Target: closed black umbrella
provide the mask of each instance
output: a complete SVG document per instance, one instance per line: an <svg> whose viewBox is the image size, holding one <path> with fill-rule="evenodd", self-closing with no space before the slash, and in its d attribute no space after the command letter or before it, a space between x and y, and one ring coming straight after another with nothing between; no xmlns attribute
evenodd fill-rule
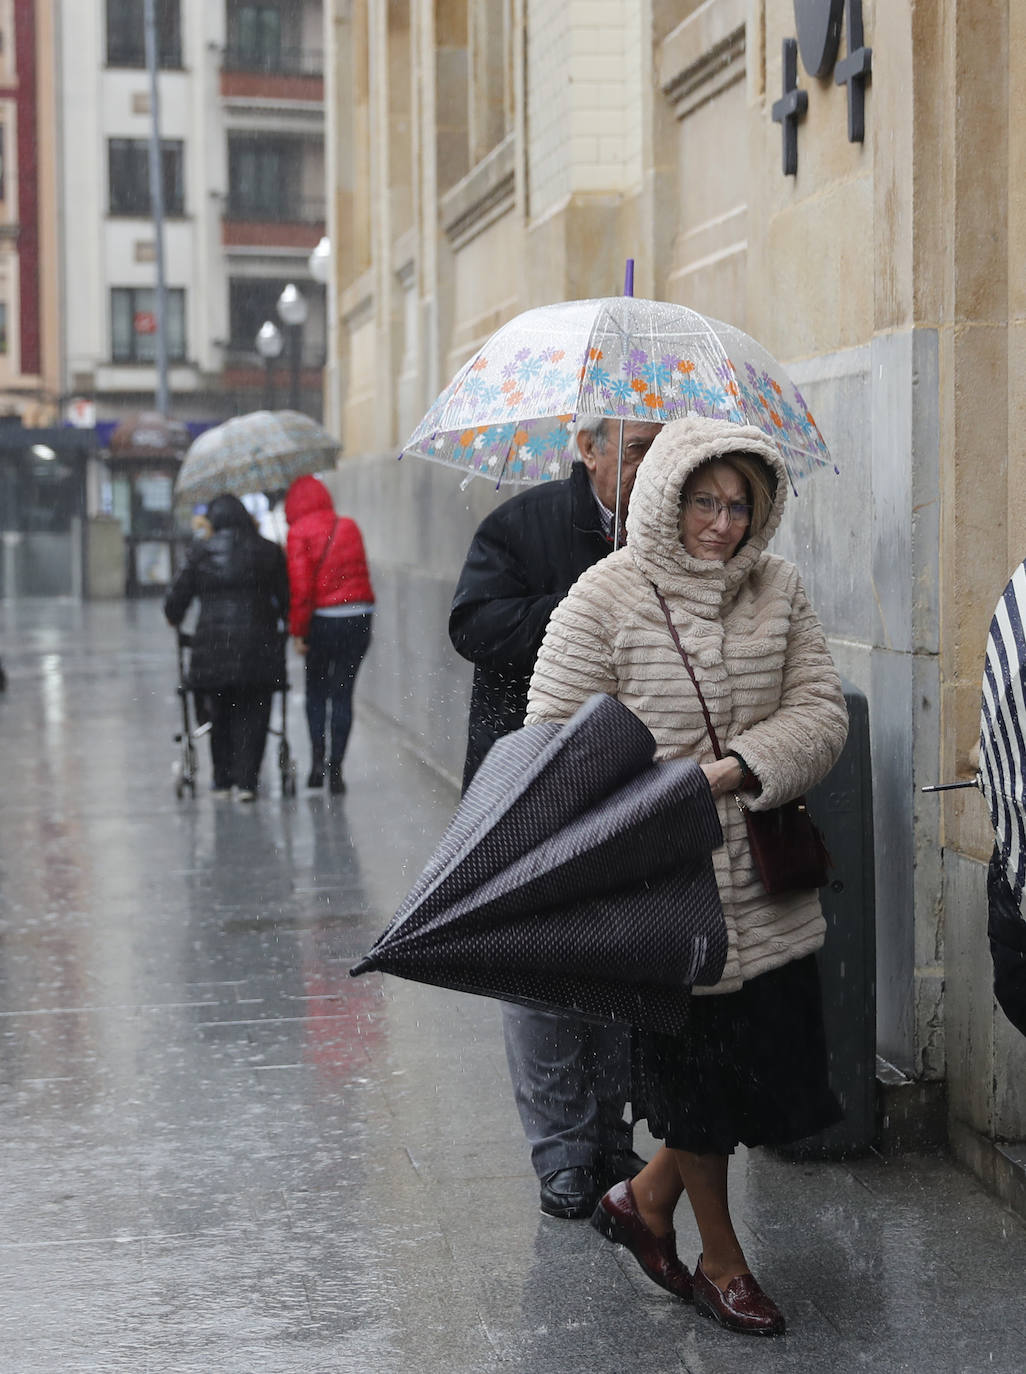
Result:
<svg viewBox="0 0 1026 1374"><path fill-rule="evenodd" d="M723 838L711 793L699 767L685 760L654 764L655 740L629 708L601 694L590 699L565 726L533 725L500 739L485 758L438 847L391 924L353 974L376 970L531 1005L674 1030L687 1023L688 989L693 983L714 983L721 975L726 955L726 932L710 857Z"/></svg>

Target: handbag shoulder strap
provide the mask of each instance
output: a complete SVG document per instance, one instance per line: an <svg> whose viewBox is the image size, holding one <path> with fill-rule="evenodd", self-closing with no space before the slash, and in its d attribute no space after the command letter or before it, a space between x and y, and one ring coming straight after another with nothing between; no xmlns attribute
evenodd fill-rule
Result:
<svg viewBox="0 0 1026 1374"><path fill-rule="evenodd" d="M665 599L653 582L656 596L663 611L669 631L676 648L682 659L696 691L716 758L720 760L723 756L717 735L713 725L709 711L698 681L672 621L670 611Z"/></svg>
<svg viewBox="0 0 1026 1374"><path fill-rule="evenodd" d="M337 517L335 524L316 567L313 578L312 586L316 592L316 584L325 563L329 552L333 544L341 522L341 517Z"/></svg>

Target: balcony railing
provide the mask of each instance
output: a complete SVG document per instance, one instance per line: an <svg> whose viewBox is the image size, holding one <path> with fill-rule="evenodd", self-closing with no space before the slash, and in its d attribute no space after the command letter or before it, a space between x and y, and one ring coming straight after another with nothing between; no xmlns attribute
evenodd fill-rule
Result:
<svg viewBox="0 0 1026 1374"><path fill-rule="evenodd" d="M324 223L326 215L326 205L323 197L308 197L284 198L280 201L257 203L229 195L226 205L224 219L234 221L312 225Z"/></svg>
<svg viewBox="0 0 1026 1374"><path fill-rule="evenodd" d="M323 76L323 51L297 48L283 48L268 52L256 52L248 48L230 45L224 51L222 68L225 72L242 73L256 73L279 76Z"/></svg>

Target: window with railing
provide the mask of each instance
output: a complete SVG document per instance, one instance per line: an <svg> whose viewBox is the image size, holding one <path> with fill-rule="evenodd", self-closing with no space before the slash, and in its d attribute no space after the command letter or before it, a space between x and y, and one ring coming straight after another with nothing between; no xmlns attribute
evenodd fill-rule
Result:
<svg viewBox="0 0 1026 1374"><path fill-rule="evenodd" d="M293 6L285 7L267 0L260 3L239 3L230 7L228 17L228 43L225 51L224 66L227 71L260 72L285 75L321 75L323 68L323 55L320 51L301 47L300 12Z"/></svg>
<svg viewBox="0 0 1026 1374"><path fill-rule="evenodd" d="M303 195L303 140L286 138L240 136L229 139L229 186L228 217L232 219L311 223L322 222L325 213L323 196Z"/></svg>
<svg viewBox="0 0 1026 1374"><path fill-rule="evenodd" d="M146 66L144 0L106 0L107 42L107 64L113 67L142 67ZM156 45L158 65L164 68L181 68L182 58L180 0L155 0Z"/></svg>
<svg viewBox="0 0 1026 1374"><path fill-rule="evenodd" d="M116 287L111 289L111 317L112 361L120 363L153 363L156 359L157 320L156 315L156 291L152 288ZM166 291L166 334L168 361L183 361L186 356L185 323L185 291L181 288L171 288Z"/></svg>
<svg viewBox="0 0 1026 1374"><path fill-rule="evenodd" d="M152 213L149 172L149 145L147 140L114 138L108 141L109 167L109 203L111 215L148 216ZM161 140L162 189L165 214L171 216L184 215L184 143L180 140Z"/></svg>

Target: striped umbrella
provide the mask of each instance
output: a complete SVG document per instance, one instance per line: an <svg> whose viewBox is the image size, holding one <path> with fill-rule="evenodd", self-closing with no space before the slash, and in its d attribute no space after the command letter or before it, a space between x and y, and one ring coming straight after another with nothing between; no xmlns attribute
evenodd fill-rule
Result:
<svg viewBox="0 0 1026 1374"><path fill-rule="evenodd" d="M339 442L308 416L289 410L271 412L264 410L235 417L203 433L190 446L175 482L175 496L179 504L186 507L209 501L219 495L285 491L296 477L332 468L341 449Z"/></svg>
<svg viewBox="0 0 1026 1374"><path fill-rule="evenodd" d="M981 721L979 783L988 802L996 839L997 855L1019 914L1023 916L1023 895L1026 884L1026 689L1026 633L1024 627L1026 600L1026 562L1016 569L995 610L988 637L983 682Z"/></svg>

